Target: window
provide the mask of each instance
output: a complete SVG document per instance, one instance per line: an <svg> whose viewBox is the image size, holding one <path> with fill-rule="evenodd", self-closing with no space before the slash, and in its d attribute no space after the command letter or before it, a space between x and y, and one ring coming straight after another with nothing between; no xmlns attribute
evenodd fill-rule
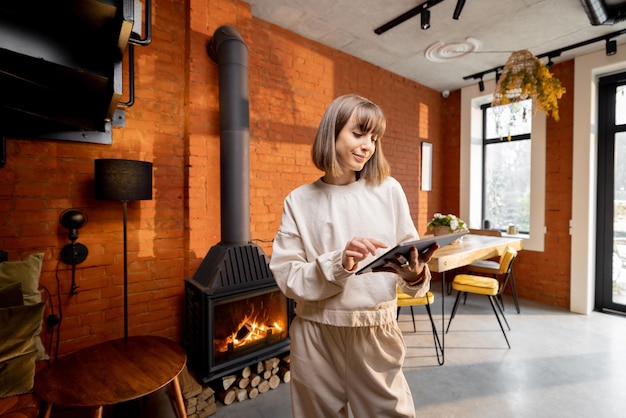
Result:
<svg viewBox="0 0 626 418"><path fill-rule="evenodd" d="M493 96L480 91L476 85L466 87L461 90L461 132L460 145L461 149L460 162L460 216L468 223L470 228L482 228L484 216L483 190L486 186L483 179L485 153L484 138L484 105L490 105ZM528 213L529 225L528 229L520 222L518 228L524 237L524 250L544 251L546 228L545 222L546 160L546 117L544 112L527 112L531 117L526 122L531 126L530 133L531 141L514 141L508 142L508 123L501 119L500 126L507 131L497 132L494 136L498 143L492 146L514 146L521 142L532 142L532 147L529 147L530 157L530 185L528 203ZM510 173L519 166L517 158L506 168L506 179L518 176ZM493 91L495 87L495 80L486 80L485 91ZM511 221L507 219L502 227L506 231L508 225ZM519 133L511 130L512 140ZM520 119L524 120L522 111ZM492 223L491 228L497 227ZM519 213L520 204L517 208Z"/></svg>
<svg viewBox="0 0 626 418"><path fill-rule="evenodd" d="M489 224L491 228L507 232L508 226L514 226L519 232L528 234L530 230L531 161L532 100L500 106L492 107L488 104L482 106L483 114L483 176L482 217L484 224Z"/></svg>

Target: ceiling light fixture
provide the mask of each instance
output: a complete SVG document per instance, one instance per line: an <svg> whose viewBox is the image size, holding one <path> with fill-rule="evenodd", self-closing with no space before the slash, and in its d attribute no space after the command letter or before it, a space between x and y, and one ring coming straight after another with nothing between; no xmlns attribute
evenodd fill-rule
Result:
<svg viewBox="0 0 626 418"><path fill-rule="evenodd" d="M426 9L422 11L421 16L421 28L422 30L426 30L430 28L430 10Z"/></svg>
<svg viewBox="0 0 626 418"><path fill-rule="evenodd" d="M555 57L559 57L564 52L602 41L606 41L606 53L608 56L617 52L617 44L616 40L612 39L620 36L626 34L626 29L621 30L580 42L558 49L537 55L536 58ZM490 73L496 73L504 69L504 65L497 67L463 77L464 80L468 80L472 79L476 80Z"/></svg>
<svg viewBox="0 0 626 418"><path fill-rule="evenodd" d="M378 35L380 35L387 31L404 22L426 11L436 5L442 2L444 0L427 0L415 7L400 15L377 28L373 31ZM429 26L430 26L429 18L428 20Z"/></svg>
<svg viewBox="0 0 626 418"><path fill-rule="evenodd" d="M465 4L465 0L458 0L453 15L453 19L458 20Z"/></svg>
<svg viewBox="0 0 626 418"><path fill-rule="evenodd" d="M606 56L611 56L616 54L617 50L617 42L615 39L611 39L607 38L605 48Z"/></svg>
<svg viewBox="0 0 626 418"><path fill-rule="evenodd" d="M482 76L478 83L479 89L480 92L484 92L485 88L484 82Z"/></svg>

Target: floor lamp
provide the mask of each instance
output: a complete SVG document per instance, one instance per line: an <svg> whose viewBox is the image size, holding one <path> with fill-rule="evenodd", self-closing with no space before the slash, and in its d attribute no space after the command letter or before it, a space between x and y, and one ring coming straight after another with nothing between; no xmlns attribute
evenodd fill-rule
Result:
<svg viewBox="0 0 626 418"><path fill-rule="evenodd" d="M96 159L94 166L94 192L96 200L111 200L122 201L123 207L124 284L124 339L128 338L128 289L127 254L127 202L133 200L152 200L152 163L142 161L121 159Z"/></svg>

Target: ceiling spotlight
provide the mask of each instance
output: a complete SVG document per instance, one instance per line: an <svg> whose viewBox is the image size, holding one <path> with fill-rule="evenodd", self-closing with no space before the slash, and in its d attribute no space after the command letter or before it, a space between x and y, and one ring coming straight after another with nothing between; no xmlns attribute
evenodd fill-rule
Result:
<svg viewBox="0 0 626 418"><path fill-rule="evenodd" d="M499 70L496 70L495 75L495 80L496 84L498 83L502 74L501 70L497 69Z"/></svg>
<svg viewBox="0 0 626 418"><path fill-rule="evenodd" d="M465 4L465 0L458 0L453 15L453 19L458 20Z"/></svg>
<svg viewBox="0 0 626 418"><path fill-rule="evenodd" d="M421 30L425 30L430 28L430 12L428 9L424 9L421 13Z"/></svg>
<svg viewBox="0 0 626 418"><path fill-rule="evenodd" d="M554 64L553 60L552 62L552 58L550 55L548 58L548 63L547 61L546 67L549 69L551 69Z"/></svg>
<svg viewBox="0 0 626 418"><path fill-rule="evenodd" d="M485 88L484 82L482 78L482 76L478 83L479 89L480 92L484 92Z"/></svg>
<svg viewBox="0 0 626 418"><path fill-rule="evenodd" d="M611 40L611 39L606 39L606 47L605 45L606 56L611 56L616 54L617 50L617 42L615 39Z"/></svg>

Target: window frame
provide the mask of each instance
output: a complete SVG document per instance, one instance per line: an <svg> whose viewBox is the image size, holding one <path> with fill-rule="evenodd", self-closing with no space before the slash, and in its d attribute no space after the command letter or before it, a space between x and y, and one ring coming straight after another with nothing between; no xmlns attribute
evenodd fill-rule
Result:
<svg viewBox="0 0 626 418"><path fill-rule="evenodd" d="M486 155L486 146L492 144L498 144L504 141L508 142L512 142L526 140L530 141L532 132L526 133L524 134L512 135L506 138L487 138L487 109L492 107L491 102L487 102L480 106L482 113L482 133L483 131L482 139L483 143L482 152L482 156ZM482 158L482 188L481 211L481 228L483 227L482 223L486 216L485 212L486 200L485 189L486 191L486 162L485 158ZM521 230L518 232L522 235L529 235L530 231ZM500 232L507 233L506 229L499 229ZM532 169L532 160L531 162L531 171ZM532 193L532 184L531 186L531 195ZM531 153L532 151L532 144L531 146Z"/></svg>

